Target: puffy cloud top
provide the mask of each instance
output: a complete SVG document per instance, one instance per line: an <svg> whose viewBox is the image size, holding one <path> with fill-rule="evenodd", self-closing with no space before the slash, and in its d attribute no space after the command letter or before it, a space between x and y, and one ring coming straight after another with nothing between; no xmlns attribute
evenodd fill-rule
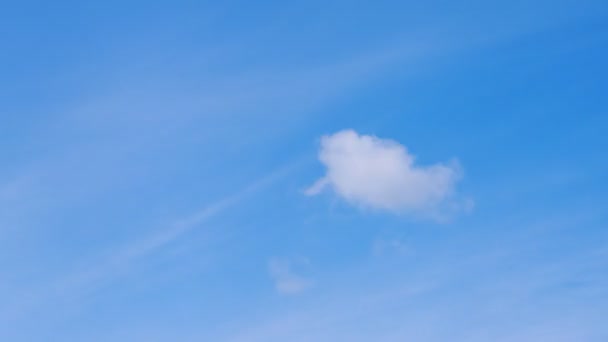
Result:
<svg viewBox="0 0 608 342"><path fill-rule="evenodd" d="M319 159L327 167L327 173L305 192L309 195L315 195L327 188L331 188L338 195L350 203L362 207L384 210L396 213L429 213L437 211L452 194L456 183L460 177L459 167L456 163L421 166L415 164L415 157L407 151L406 147L393 140L382 139L368 135L361 135L352 130L345 130L322 138Z"/></svg>

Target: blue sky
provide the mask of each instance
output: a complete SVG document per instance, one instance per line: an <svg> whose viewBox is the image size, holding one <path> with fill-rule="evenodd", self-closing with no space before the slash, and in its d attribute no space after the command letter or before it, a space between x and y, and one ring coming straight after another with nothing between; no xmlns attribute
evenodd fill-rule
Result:
<svg viewBox="0 0 608 342"><path fill-rule="evenodd" d="M312 1L305 2L107 1L94 3L70 2L5 1L0 12L0 92L0 341L424 341L608 341L608 288L608 96L608 6L605 1L414 2L406 1Z"/></svg>

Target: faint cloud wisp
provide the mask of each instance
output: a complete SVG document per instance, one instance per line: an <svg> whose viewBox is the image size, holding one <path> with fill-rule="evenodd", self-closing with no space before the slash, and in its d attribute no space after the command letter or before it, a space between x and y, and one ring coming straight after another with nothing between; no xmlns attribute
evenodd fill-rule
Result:
<svg viewBox="0 0 608 342"><path fill-rule="evenodd" d="M303 292L314 285L314 281L308 277L301 274L304 270L303 269L310 267L310 262L304 258L293 260L274 258L268 262L268 270L271 277L275 283L275 287L278 293L285 295L295 295Z"/></svg>

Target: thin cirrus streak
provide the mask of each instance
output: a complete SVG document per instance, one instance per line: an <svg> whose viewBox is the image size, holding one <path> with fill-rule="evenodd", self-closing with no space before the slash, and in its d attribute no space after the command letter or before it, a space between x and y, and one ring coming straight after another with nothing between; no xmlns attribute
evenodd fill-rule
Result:
<svg viewBox="0 0 608 342"><path fill-rule="evenodd" d="M128 272L133 263L153 254L168 244L181 238L210 219L221 214L256 193L274 184L299 165L303 159L298 159L282 166L250 184L239 191L204 207L188 216L177 220L166 228L153 233L134 242L106 256L96 263L87 265L79 270L57 278L53 284L44 288L26 292L10 304L0 314L0 318L8 320L25 315L39 307L52 302L61 301L73 302Z"/></svg>

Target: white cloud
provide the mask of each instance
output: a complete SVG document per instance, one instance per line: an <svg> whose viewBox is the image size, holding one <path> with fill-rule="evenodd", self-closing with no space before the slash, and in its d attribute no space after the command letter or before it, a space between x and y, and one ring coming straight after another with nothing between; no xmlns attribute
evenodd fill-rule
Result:
<svg viewBox="0 0 608 342"><path fill-rule="evenodd" d="M383 210L395 213L436 214L443 209L451 210L462 207L455 203L446 203L453 193L455 185L461 176L458 163L438 164L423 166L415 164L415 157L407 151L406 147L395 141L368 135L361 135L352 130L345 130L322 138L319 159L327 168L326 175L305 191L306 195L315 195L328 188L350 203L362 207Z"/></svg>
<svg viewBox="0 0 608 342"><path fill-rule="evenodd" d="M281 294L288 295L293 295L298 294L310 288L313 284L312 280L300 274L294 268L308 267L309 263L307 259L300 259L292 261L284 259L271 259L268 266L270 275L274 281L276 290Z"/></svg>

